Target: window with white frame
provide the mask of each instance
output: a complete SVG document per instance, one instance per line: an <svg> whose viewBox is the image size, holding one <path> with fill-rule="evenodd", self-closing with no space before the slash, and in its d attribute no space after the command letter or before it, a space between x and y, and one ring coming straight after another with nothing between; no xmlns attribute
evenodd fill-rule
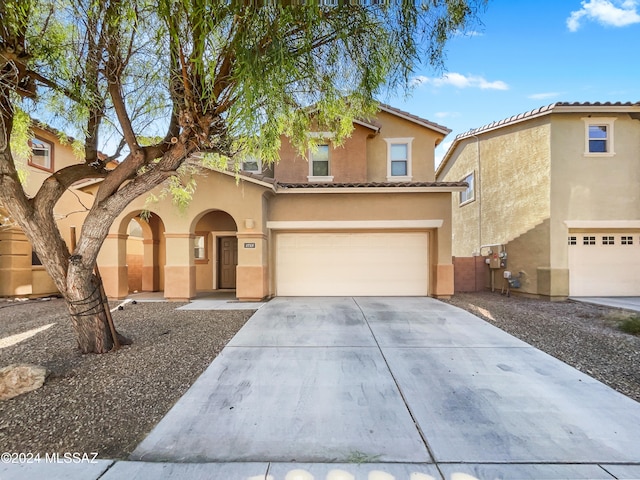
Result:
<svg viewBox="0 0 640 480"><path fill-rule="evenodd" d="M31 158L29 162L31 165L48 170L53 170L53 145L47 141L34 137L30 139L31 153Z"/></svg>
<svg viewBox="0 0 640 480"><path fill-rule="evenodd" d="M194 242L194 260L206 260L206 250L205 235L196 235Z"/></svg>
<svg viewBox="0 0 640 480"><path fill-rule="evenodd" d="M617 118L609 117L588 117L582 119L585 123L585 156L612 156L615 154L614 149L614 123Z"/></svg>
<svg viewBox="0 0 640 480"><path fill-rule="evenodd" d="M469 173L462 181L468 184L467 189L461 192L460 193L460 205L468 203L475 199L475 183L474 172Z"/></svg>
<svg viewBox="0 0 640 480"><path fill-rule="evenodd" d="M412 151L411 147L413 138L389 138L385 140L387 144L387 181L410 181L412 177Z"/></svg>
<svg viewBox="0 0 640 480"><path fill-rule="evenodd" d="M331 176L330 159L330 144L328 143L321 143L310 149L309 162L309 173L308 180L312 182L329 182L333 181L333 176Z"/></svg>

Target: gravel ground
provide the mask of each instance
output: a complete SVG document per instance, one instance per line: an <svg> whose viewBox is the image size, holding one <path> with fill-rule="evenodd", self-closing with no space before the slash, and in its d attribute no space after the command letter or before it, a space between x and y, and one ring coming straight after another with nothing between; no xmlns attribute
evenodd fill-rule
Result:
<svg viewBox="0 0 640 480"><path fill-rule="evenodd" d="M481 292L466 294L457 294L447 302L471 312L505 331L604 383L635 400L640 402L640 337L627 334L618 329L618 323L636 313L623 310L571 301L554 302L517 296L506 297L497 293Z"/></svg>
<svg viewBox="0 0 640 480"><path fill-rule="evenodd" d="M118 330L133 339L134 345L106 355L82 355L78 352L63 301L55 299L50 301L0 302L0 367L20 362L44 365L51 373L42 389L0 403L0 452L63 453L67 452L98 453L100 458L126 458L222 349L253 312L241 311L176 311L177 303L153 302L127 306L113 315ZM640 338L617 331L617 324L629 314L621 310L572 302L554 302L488 293L457 294L448 302L474 313L502 329L596 378L635 400L640 401ZM2 338L53 323L52 327L16 345L1 348Z"/></svg>
<svg viewBox="0 0 640 480"><path fill-rule="evenodd" d="M253 311L176 311L180 303L148 302L126 305L123 311L114 311L114 321L119 331L134 341L133 345L105 355L81 355L77 349L74 336L63 300L53 299L49 301L0 302L0 339L53 323L51 327L16 345L0 348L0 367L15 363L32 363L46 367L51 372L44 386L38 390L0 402L0 452L37 453L98 453L99 458L125 458L185 392L253 313Z"/></svg>

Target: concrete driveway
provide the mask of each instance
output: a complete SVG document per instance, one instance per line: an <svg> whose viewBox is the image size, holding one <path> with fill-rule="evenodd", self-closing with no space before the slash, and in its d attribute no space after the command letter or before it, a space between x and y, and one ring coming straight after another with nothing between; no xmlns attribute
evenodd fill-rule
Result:
<svg viewBox="0 0 640 480"><path fill-rule="evenodd" d="M430 298L275 298L257 312L176 405L132 454L132 462L119 462L102 478L180 478L183 474L196 475L198 468L224 469L224 479L395 479L399 480L500 478L571 479L640 478L640 404L464 311Z"/></svg>

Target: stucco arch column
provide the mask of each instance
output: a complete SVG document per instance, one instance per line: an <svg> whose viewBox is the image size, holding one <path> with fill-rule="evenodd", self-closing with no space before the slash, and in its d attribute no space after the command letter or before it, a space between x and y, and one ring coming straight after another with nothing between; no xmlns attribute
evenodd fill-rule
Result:
<svg viewBox="0 0 640 480"><path fill-rule="evenodd" d="M256 227L256 222L252 219L245 219L241 226L242 230L238 231L237 235L238 241L238 264L236 268L236 296L239 300L252 301L260 300L268 296L269 274L267 262L268 258L268 249L267 234Z"/></svg>
<svg viewBox="0 0 640 480"><path fill-rule="evenodd" d="M452 251L451 244L452 232L451 213L444 216L442 225L438 228L430 231L430 241L431 255L435 262L435 278L433 284L431 295L437 298L450 298L454 293L454 268L452 260ZM447 199L444 206L450 208L451 202Z"/></svg>
<svg viewBox="0 0 640 480"><path fill-rule="evenodd" d="M143 239L143 256L142 279L142 291L151 291L155 292L160 290L159 271L159 239Z"/></svg>
<svg viewBox="0 0 640 480"><path fill-rule="evenodd" d="M100 273L102 277L105 291L108 297L115 298L125 298L128 294L128 271L126 261L126 244L129 234L111 233L107 235L98 256L98 262Z"/></svg>
<svg viewBox="0 0 640 480"><path fill-rule="evenodd" d="M165 276L164 287L164 298L172 300L188 300L195 297L196 293L196 269L194 258L195 235L187 233L164 233L166 245L166 261L164 269Z"/></svg>

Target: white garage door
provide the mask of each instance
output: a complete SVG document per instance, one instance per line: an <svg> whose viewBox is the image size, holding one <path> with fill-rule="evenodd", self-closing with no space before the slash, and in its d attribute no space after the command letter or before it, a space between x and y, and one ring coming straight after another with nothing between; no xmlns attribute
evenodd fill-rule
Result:
<svg viewBox="0 0 640 480"><path fill-rule="evenodd" d="M276 293L281 296L313 296L372 295L380 296L428 295L428 234L421 232L399 233L385 233L341 232L337 233L279 233L276 237Z"/></svg>
<svg viewBox="0 0 640 480"><path fill-rule="evenodd" d="M569 233L569 242L570 296L640 296L640 236L636 233L606 233Z"/></svg>

